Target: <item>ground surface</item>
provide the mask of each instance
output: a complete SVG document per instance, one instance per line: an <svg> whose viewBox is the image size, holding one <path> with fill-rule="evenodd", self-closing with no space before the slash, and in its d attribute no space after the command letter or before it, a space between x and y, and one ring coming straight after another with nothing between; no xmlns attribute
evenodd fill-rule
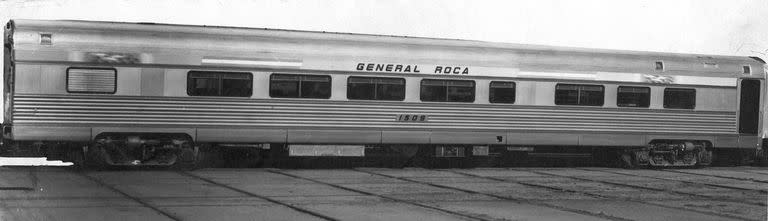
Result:
<svg viewBox="0 0 768 221"><path fill-rule="evenodd" d="M732 167L678 170L629 170L610 168L532 168L425 169L417 168L395 169L369 168L318 170L252 169L210 169L187 172L165 171L80 171L58 167L0 167L0 221L21 220L251 220L766 220L768 197L768 168L746 167Z"/></svg>

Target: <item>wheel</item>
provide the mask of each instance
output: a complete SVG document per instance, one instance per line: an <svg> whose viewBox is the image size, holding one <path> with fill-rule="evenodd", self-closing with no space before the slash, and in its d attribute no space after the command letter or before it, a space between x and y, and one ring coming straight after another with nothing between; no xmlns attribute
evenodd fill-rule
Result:
<svg viewBox="0 0 768 221"><path fill-rule="evenodd" d="M73 148L68 148L64 154L63 159L64 157L63 161L73 163L73 167L77 169L81 169L85 167L85 157L82 148L72 147Z"/></svg>
<svg viewBox="0 0 768 221"><path fill-rule="evenodd" d="M700 152L699 151L698 156L699 159L696 165L698 167L704 167L708 166L712 163L713 159L713 151L709 150L704 150Z"/></svg>
<svg viewBox="0 0 768 221"><path fill-rule="evenodd" d="M760 149L762 150L758 150L756 154L755 166L761 166L763 167L768 166L768 153L767 155L764 149Z"/></svg>
<svg viewBox="0 0 768 221"><path fill-rule="evenodd" d="M182 170L191 170L215 167L221 166L223 160L221 152L217 149L209 145L202 145L197 147L197 151L192 148L182 148L176 163L172 166L173 169Z"/></svg>
<svg viewBox="0 0 768 221"><path fill-rule="evenodd" d="M426 145L422 146L418 146L418 150L417 150L415 155L411 157L404 163L404 167L412 167L431 168L435 167L436 164L435 150L433 146Z"/></svg>
<svg viewBox="0 0 768 221"><path fill-rule="evenodd" d="M389 159L386 165L396 168L404 168L411 165L415 158L419 152L420 147L416 145L396 145L392 146L387 147L398 156L393 159Z"/></svg>
<svg viewBox="0 0 768 221"><path fill-rule="evenodd" d="M190 148L182 148L176 156L175 155L176 160L171 167L178 170L192 170L197 169L202 166L202 162L196 158L201 154L196 154L194 149Z"/></svg>
<svg viewBox="0 0 768 221"><path fill-rule="evenodd" d="M626 151L620 154L620 156L622 164L622 167L626 169L637 169L639 165L637 158L633 152Z"/></svg>
<svg viewBox="0 0 768 221"><path fill-rule="evenodd" d="M106 161L104 150L103 146L98 144L94 144L89 146L85 152L85 158L83 164L86 169L98 170L102 170L107 169L108 165Z"/></svg>

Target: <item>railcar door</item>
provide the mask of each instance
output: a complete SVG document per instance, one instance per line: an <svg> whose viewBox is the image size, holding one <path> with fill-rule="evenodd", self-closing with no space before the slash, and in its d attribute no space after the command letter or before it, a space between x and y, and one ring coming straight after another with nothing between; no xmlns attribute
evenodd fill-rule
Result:
<svg viewBox="0 0 768 221"><path fill-rule="evenodd" d="M760 80L753 80L745 79L741 81L739 113L739 118L738 122L740 134L751 135L757 135L759 128L759 112L761 83Z"/></svg>

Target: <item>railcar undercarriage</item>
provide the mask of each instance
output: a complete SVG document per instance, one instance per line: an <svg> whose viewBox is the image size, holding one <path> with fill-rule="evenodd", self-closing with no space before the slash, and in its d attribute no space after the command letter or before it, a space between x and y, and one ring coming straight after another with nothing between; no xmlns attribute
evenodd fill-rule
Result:
<svg viewBox="0 0 768 221"><path fill-rule="evenodd" d="M631 148L581 147L537 146L473 145L295 145L273 144L268 148L247 151L243 149L238 150L238 154L228 154L230 158L223 160L229 162L242 160L244 156L255 156L249 165L255 165L268 167L315 168L358 166L391 167L499 167L524 166L618 166L630 168L648 167L652 168L675 167L679 168L709 166L713 161L713 148L710 142L693 140L655 140L645 147ZM349 155L349 148L357 146L365 150L359 155Z"/></svg>
<svg viewBox="0 0 768 221"><path fill-rule="evenodd" d="M85 151L86 155L85 160L86 165L94 167L115 166L165 166L192 167L195 163L198 150L194 145L193 140L188 135L182 134L154 134L132 133L104 133L97 136L92 144Z"/></svg>
<svg viewBox="0 0 768 221"><path fill-rule="evenodd" d="M526 146L490 145L424 145L410 144L388 145L332 145L261 143L257 144L229 143L196 143L187 134L157 133L102 133L89 143L53 142L5 142L1 151L3 156L45 156L52 160L62 160L72 162L79 166L98 169L115 168L153 167L183 169L191 169L209 167L276 167L287 168L380 167L502 167L525 166L618 166L630 168L647 167L653 168L674 167L699 167L711 165L741 165L750 164L756 156L763 156L746 149L714 148L710 141L696 140L653 140L647 146L631 148L623 147Z"/></svg>
<svg viewBox="0 0 768 221"><path fill-rule="evenodd" d="M653 167L690 167L707 166L712 164L713 148L710 142L697 140L653 140L647 146L642 148L626 149L620 156L626 167L650 166Z"/></svg>

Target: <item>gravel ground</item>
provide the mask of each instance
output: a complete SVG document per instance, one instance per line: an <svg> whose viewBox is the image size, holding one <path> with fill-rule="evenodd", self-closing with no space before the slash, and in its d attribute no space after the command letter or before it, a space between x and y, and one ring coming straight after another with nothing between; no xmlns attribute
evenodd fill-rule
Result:
<svg viewBox="0 0 768 221"><path fill-rule="evenodd" d="M768 197L768 169L756 167L723 167L696 169L636 170L592 167L564 168L506 168L438 169L407 168L403 169L365 168L314 170L265 169L208 169L185 172L176 171L79 171L64 167L0 167L0 220L259 220L766 220Z"/></svg>

